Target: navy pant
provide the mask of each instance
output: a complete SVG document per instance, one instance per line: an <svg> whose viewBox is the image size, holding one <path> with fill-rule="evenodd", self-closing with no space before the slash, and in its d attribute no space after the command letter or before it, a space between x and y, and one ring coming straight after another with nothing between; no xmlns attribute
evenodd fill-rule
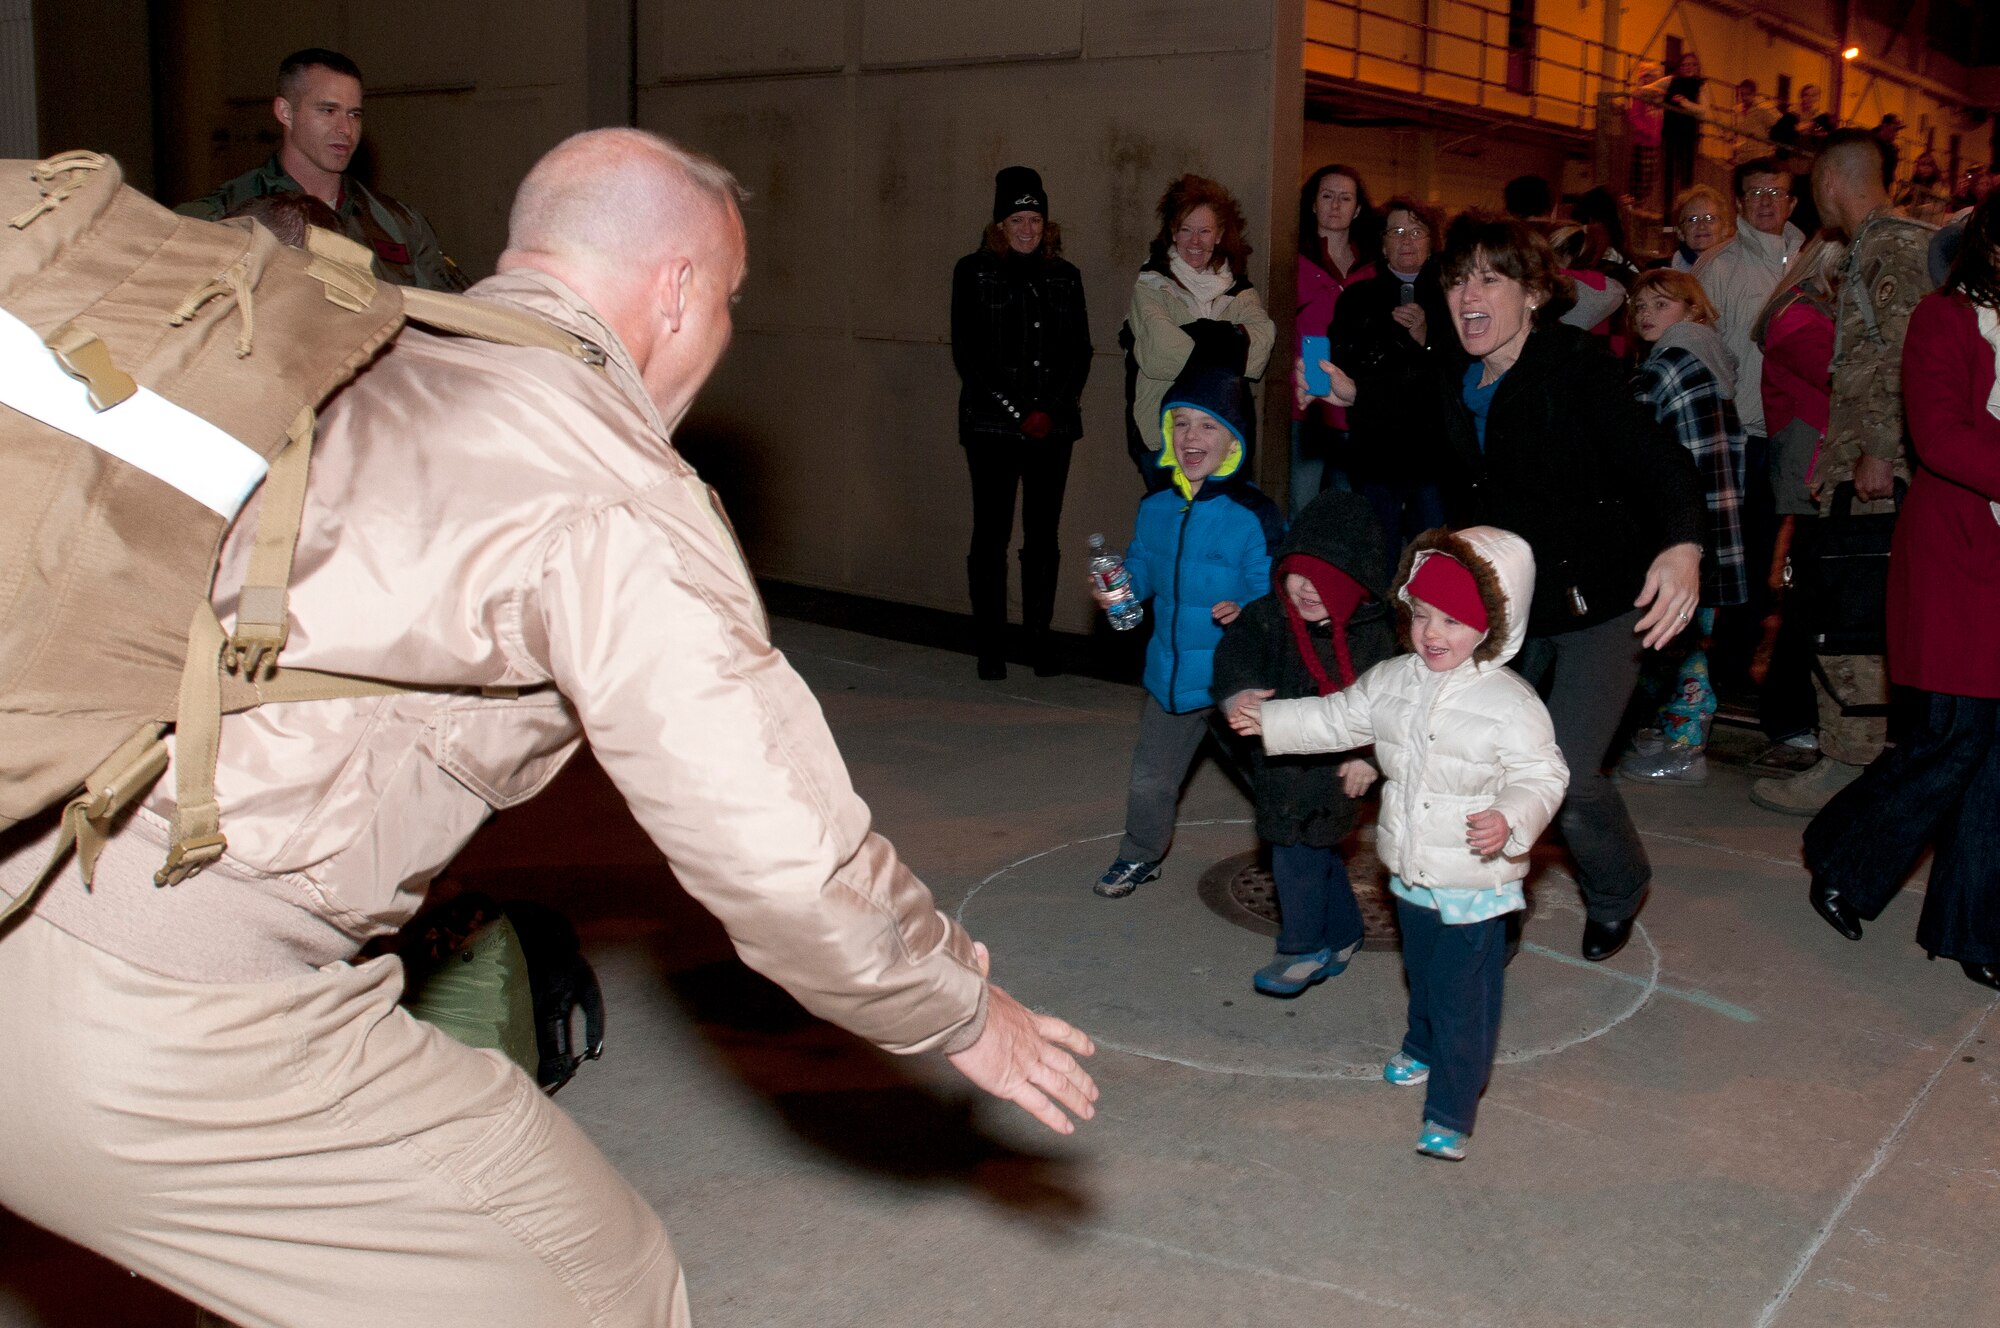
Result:
<svg viewBox="0 0 2000 1328"><path fill-rule="evenodd" d="M1281 928L1275 951L1283 955L1309 954L1323 948L1338 952L1363 940L1364 925L1339 848L1272 844L1271 867L1279 905Z"/></svg>
<svg viewBox="0 0 2000 1328"><path fill-rule="evenodd" d="M1805 858L1815 876L1833 885L1863 919L1877 918L1898 891L1927 844L1936 850L1917 934L1918 943L1931 954L1977 964L2000 963L2000 699L1916 691L1901 698L1912 701L1896 742L1819 812L1804 832Z"/></svg>
<svg viewBox="0 0 2000 1328"><path fill-rule="evenodd" d="M1501 1017L1506 953L1505 915L1474 924L1445 925L1436 911L1396 898L1403 943L1403 960L1409 987L1408 1027L1401 1051L1430 1067L1424 1119L1455 1131L1471 1133L1496 1050Z"/></svg>

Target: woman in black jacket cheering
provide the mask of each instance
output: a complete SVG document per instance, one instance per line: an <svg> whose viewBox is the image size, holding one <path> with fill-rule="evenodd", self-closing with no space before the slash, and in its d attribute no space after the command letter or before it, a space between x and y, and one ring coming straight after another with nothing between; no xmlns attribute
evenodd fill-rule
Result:
<svg viewBox="0 0 2000 1328"><path fill-rule="evenodd" d="M1413 409L1430 404L1435 423L1413 425L1444 440L1439 460L1449 518L1456 524L1487 524L1515 531L1528 540L1537 564L1528 640L1513 665L1543 689L1572 781L1559 818L1588 906L1581 953L1589 960L1607 959L1626 943L1650 877L1650 865L1616 787L1602 770L1610 742L1634 687L1642 649L1659 647L1683 629L1697 605L1706 521L1702 486L1690 457L1631 395L1625 370L1582 332L1557 321L1570 300L1568 285L1546 240L1519 221L1469 213L1451 225L1440 266L1457 347L1443 342L1402 393ZM1358 393L1354 380L1329 364L1335 404L1351 405Z"/></svg>
<svg viewBox="0 0 2000 1328"><path fill-rule="evenodd" d="M967 569L980 679L1006 678L1007 550L1011 540L1016 489L1022 500L1022 609L1031 662L1038 676L1056 673L1049 638L1060 560L1057 532L1073 444L1081 436L1080 401L1092 356L1082 280L1076 267L1060 258L1060 230L1048 217L1047 198L1037 171L1016 165L997 174L992 220L980 249L957 262L953 277L951 320L953 360L962 382L958 422L973 489L973 528Z"/></svg>

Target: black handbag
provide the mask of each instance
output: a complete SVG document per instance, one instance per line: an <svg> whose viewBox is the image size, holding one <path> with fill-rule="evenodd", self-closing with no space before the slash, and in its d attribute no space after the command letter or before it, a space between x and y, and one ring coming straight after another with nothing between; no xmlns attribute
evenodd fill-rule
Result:
<svg viewBox="0 0 2000 1328"><path fill-rule="evenodd" d="M1855 495L1851 481L1836 487L1829 515L1819 520L1807 574L1807 608L1816 655L1884 655L1887 651L1886 602L1890 556L1896 522L1906 491L1906 481L1896 480L1893 498L1898 512L1856 515L1851 510Z"/></svg>

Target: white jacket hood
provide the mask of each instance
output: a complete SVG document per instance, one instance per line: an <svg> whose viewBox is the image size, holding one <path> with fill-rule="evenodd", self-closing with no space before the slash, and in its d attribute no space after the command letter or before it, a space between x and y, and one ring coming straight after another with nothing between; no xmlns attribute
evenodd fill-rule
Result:
<svg viewBox="0 0 2000 1328"><path fill-rule="evenodd" d="M1472 572L1490 621L1487 636L1475 650L1469 664L1484 671L1504 666L1522 647L1527 633L1528 609L1534 594L1535 566L1531 548L1520 535L1496 527L1476 526L1454 531L1442 527L1419 534L1405 551L1392 594L1404 647L1410 649L1410 598L1405 587L1426 559L1440 552L1455 559Z"/></svg>

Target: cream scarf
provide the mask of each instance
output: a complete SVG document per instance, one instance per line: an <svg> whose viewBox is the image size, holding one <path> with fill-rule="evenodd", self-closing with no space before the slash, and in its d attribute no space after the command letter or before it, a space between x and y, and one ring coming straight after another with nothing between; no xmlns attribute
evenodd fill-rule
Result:
<svg viewBox="0 0 2000 1328"><path fill-rule="evenodd" d="M1178 251L1170 249L1170 271L1175 280L1193 297L1194 311L1201 317L1217 317L1234 283L1234 278L1227 261L1222 262L1215 271L1197 270L1183 260Z"/></svg>

